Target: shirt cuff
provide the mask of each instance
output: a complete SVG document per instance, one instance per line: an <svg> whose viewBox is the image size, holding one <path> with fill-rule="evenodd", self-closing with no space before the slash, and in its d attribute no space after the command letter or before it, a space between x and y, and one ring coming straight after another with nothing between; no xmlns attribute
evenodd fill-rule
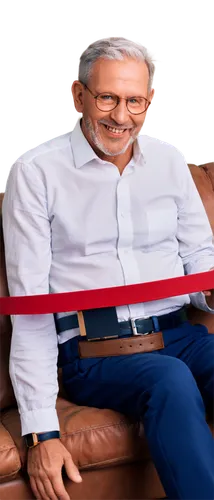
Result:
<svg viewBox="0 0 214 500"><path fill-rule="evenodd" d="M197 292L189 295L190 297L191 302L193 305L195 307L203 311L208 312L212 314L214 314L214 309L210 308L207 303L206 300L206 298L203 292Z"/></svg>
<svg viewBox="0 0 214 500"><path fill-rule="evenodd" d="M56 430L60 430L58 417L55 409L51 408L40 408L40 409L28 411L20 414L21 422L22 436L23 436L29 433L35 433L52 431Z"/></svg>

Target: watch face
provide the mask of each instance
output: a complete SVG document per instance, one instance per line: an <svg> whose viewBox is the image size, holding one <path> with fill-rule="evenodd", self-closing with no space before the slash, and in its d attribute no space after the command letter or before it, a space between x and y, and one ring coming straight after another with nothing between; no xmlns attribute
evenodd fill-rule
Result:
<svg viewBox="0 0 214 500"><path fill-rule="evenodd" d="M28 447L33 447L37 445L38 443L38 439L37 434L33 433L32 434L28 434L26 437L26 442Z"/></svg>
<svg viewBox="0 0 214 500"><path fill-rule="evenodd" d="M30 447L34 446L34 443L32 434L30 434L26 436L26 438L27 446Z"/></svg>

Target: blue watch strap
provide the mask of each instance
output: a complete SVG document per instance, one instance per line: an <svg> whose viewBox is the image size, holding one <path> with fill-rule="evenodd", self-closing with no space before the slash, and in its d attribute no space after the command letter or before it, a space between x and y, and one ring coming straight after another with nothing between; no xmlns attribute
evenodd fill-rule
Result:
<svg viewBox="0 0 214 500"><path fill-rule="evenodd" d="M49 439L60 438L60 432L58 431L51 431L43 433L38 433L37 436L38 436L38 440L39 442L49 440Z"/></svg>
<svg viewBox="0 0 214 500"><path fill-rule="evenodd" d="M28 448L32 448L38 445L40 442L56 438L60 438L60 432L58 431L48 431L50 432L40 433L30 433L24 436L25 438L26 443L28 447Z"/></svg>

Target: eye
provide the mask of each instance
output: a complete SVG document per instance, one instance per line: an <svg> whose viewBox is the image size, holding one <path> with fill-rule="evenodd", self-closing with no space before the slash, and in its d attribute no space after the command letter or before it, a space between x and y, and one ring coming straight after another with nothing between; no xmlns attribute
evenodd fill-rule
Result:
<svg viewBox="0 0 214 500"><path fill-rule="evenodd" d="M141 103L141 98L137 97L130 97L128 100L129 103L133 105L140 105Z"/></svg>
<svg viewBox="0 0 214 500"><path fill-rule="evenodd" d="M103 94L99 96L99 100L100 99L103 101L114 101L114 97L112 95L108 94Z"/></svg>

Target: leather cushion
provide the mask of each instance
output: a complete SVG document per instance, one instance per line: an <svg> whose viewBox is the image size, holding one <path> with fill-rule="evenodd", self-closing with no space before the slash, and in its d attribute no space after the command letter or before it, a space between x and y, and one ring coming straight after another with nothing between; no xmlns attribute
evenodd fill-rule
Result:
<svg viewBox="0 0 214 500"><path fill-rule="evenodd" d="M151 460L142 424L133 421L121 414L107 409L106 410L83 406L78 406L60 397L57 400L57 409L60 425L62 441L71 454L74 461L80 470L96 469L112 465L116 465L126 463L131 463L138 460ZM2 413L2 421L5 427L11 435L16 445L21 458L22 466L25 470L27 454L24 440L21 436L21 431L19 413L15 408ZM214 425L210 424L211 431L214 432Z"/></svg>
<svg viewBox="0 0 214 500"><path fill-rule="evenodd" d="M0 423L0 483L14 479L15 479L21 467L21 463L19 453L13 440L9 433L3 425L4 424Z"/></svg>

